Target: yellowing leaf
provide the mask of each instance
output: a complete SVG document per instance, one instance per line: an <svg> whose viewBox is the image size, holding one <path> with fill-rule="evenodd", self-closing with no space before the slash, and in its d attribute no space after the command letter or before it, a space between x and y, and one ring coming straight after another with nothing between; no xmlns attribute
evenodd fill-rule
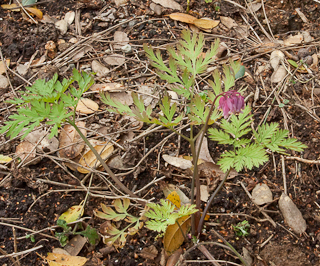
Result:
<svg viewBox="0 0 320 266"><path fill-rule="evenodd" d="M91 168L95 166L97 167L100 166L101 163L97 159L93 152L90 150L82 156L79 162L80 165ZM109 144L106 144L109 142L100 142L100 143L95 146L94 145L95 150L99 153L103 160L105 160L110 156L114 149L113 145ZM81 167L78 167L77 170L82 173L89 173L90 171L85 169Z"/></svg>
<svg viewBox="0 0 320 266"><path fill-rule="evenodd" d="M216 27L221 22L217 20L213 20L205 18L200 18L202 19L198 19L194 21L193 20L193 24L198 27L204 29L211 29Z"/></svg>
<svg viewBox="0 0 320 266"><path fill-rule="evenodd" d="M178 191L172 191L167 197L167 198L171 203L175 205L178 210L181 206L181 202L180 197L177 192Z"/></svg>
<svg viewBox="0 0 320 266"><path fill-rule="evenodd" d="M70 208L59 217L59 220L63 220L67 222L68 223L76 221L83 215L84 210L82 205L75 205Z"/></svg>
<svg viewBox="0 0 320 266"><path fill-rule="evenodd" d="M11 157L2 155L0 153L0 164L2 164L10 162L12 159Z"/></svg>
<svg viewBox="0 0 320 266"><path fill-rule="evenodd" d="M25 10L32 14L36 16L37 18L42 19L43 15L42 11L41 11L38 9L34 7L25 7ZM20 11L20 7L16 4L10 4L12 5L5 4L0 6L4 9L10 9L10 11Z"/></svg>
<svg viewBox="0 0 320 266"><path fill-rule="evenodd" d="M87 98L81 98L78 103L77 108L76 106L76 111L79 111L80 113L87 114L91 114L98 110L99 108L98 104L92 100Z"/></svg>
<svg viewBox="0 0 320 266"><path fill-rule="evenodd" d="M87 260L86 258L78 256L72 256L63 254L49 253L48 252L48 256L46 258L50 266L81 266L85 264Z"/></svg>
<svg viewBox="0 0 320 266"><path fill-rule="evenodd" d="M10 9L10 11L19 11L20 9L17 4L5 4L0 6L4 9ZM16 9L12 9L10 8L14 8L17 7Z"/></svg>
<svg viewBox="0 0 320 266"><path fill-rule="evenodd" d="M178 225L177 226L177 223L168 226L163 240L164 247L166 251L170 254L172 253L180 247L184 241L184 238ZM184 216L177 220L185 236L189 229L191 224L191 220L190 216Z"/></svg>
<svg viewBox="0 0 320 266"><path fill-rule="evenodd" d="M182 22L189 23L193 23L196 19L197 21L197 18L187 14L183 13L173 13L168 15L171 19L176 20Z"/></svg>
<svg viewBox="0 0 320 266"><path fill-rule="evenodd" d="M25 7L25 8L29 13L34 14L37 18L42 19L43 15L42 11L38 10L40 9L29 7Z"/></svg>
<svg viewBox="0 0 320 266"><path fill-rule="evenodd" d="M5 70L6 68L2 60L0 63L0 75L5 73ZM6 65L9 66L10 64L10 59L6 59Z"/></svg>

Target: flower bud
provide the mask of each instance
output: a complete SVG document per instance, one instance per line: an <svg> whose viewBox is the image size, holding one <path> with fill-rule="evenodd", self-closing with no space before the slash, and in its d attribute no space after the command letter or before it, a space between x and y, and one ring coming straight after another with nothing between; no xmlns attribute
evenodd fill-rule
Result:
<svg viewBox="0 0 320 266"><path fill-rule="evenodd" d="M224 116L225 120L230 114L233 114L241 112L242 109L244 109L244 97L238 92L234 90L232 90L224 93L221 97L219 101L219 108L222 109Z"/></svg>

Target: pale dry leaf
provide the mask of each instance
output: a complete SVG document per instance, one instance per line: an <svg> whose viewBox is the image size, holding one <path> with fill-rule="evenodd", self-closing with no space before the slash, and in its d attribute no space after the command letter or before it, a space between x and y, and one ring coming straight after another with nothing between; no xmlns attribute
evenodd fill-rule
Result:
<svg viewBox="0 0 320 266"><path fill-rule="evenodd" d="M84 147L84 143L78 132L76 131L74 127L68 124L64 126L60 132L59 141L59 146L60 150L59 153L60 157L64 158L73 159L77 157L82 151ZM83 135L86 136L87 132L85 128L85 122L81 121L77 122L76 123Z"/></svg>
<svg viewBox="0 0 320 266"><path fill-rule="evenodd" d="M114 40L115 44L113 45L114 49L120 49L125 45L129 43L129 39L126 33L121 31L115 31L114 36Z"/></svg>
<svg viewBox="0 0 320 266"><path fill-rule="evenodd" d="M183 10L182 6L173 0L152 0L154 3L159 4L164 7L174 9L181 11Z"/></svg>
<svg viewBox="0 0 320 266"><path fill-rule="evenodd" d="M116 92L120 92L126 89L125 88L123 85L124 84L116 83L104 83L102 84L95 84L92 86L90 88L91 91L97 91L95 92L103 91Z"/></svg>
<svg viewBox="0 0 320 266"><path fill-rule="evenodd" d="M214 20L207 18L200 18L202 19L197 19L193 21L193 24L198 27L202 29L212 29L218 26L220 22L219 20Z"/></svg>
<svg viewBox="0 0 320 266"><path fill-rule="evenodd" d="M28 134L25 138L26 141L28 141L34 145L38 144L36 148L37 151L39 152L43 152L47 150L52 151L50 152L57 150L59 145L59 143L58 139L54 137L50 139L48 137L48 133L46 130L42 129L38 129ZM38 143L40 139L41 139L40 143Z"/></svg>
<svg viewBox="0 0 320 266"><path fill-rule="evenodd" d="M97 60L93 60L91 65L92 67L92 71L95 72L98 77L103 77L107 75L110 71L107 67L102 64Z"/></svg>
<svg viewBox="0 0 320 266"><path fill-rule="evenodd" d="M114 65L119 66L124 64L125 63L125 59L124 55L120 54L113 54L111 55L110 55L104 58L104 60L107 64L112 65Z"/></svg>
<svg viewBox="0 0 320 266"><path fill-rule="evenodd" d="M111 99L117 100L118 101L129 106L133 104L133 100L130 92L110 92L110 95Z"/></svg>
<svg viewBox="0 0 320 266"><path fill-rule="evenodd" d="M278 83L280 82L286 77L287 73L287 72L286 68L282 65L280 66L279 67L276 71L275 70L271 77L271 82L274 83Z"/></svg>
<svg viewBox="0 0 320 266"><path fill-rule="evenodd" d="M291 227L294 232L298 234L301 234L305 232L307 228L307 224L300 211L295 204L290 198L290 197L286 195L283 193L280 198L279 201L279 207L281 212L284 217L285 222L287 223L289 227Z"/></svg>
<svg viewBox="0 0 320 266"><path fill-rule="evenodd" d="M169 16L172 19L178 21L186 23L190 23L192 24L196 19L197 21L197 18L188 14L182 13L173 13L165 16Z"/></svg>
<svg viewBox="0 0 320 266"><path fill-rule="evenodd" d="M210 152L208 148L208 141L206 137L203 137L202 143L199 155L199 159L201 159L207 162L210 162L215 163L210 154ZM201 136L197 138L196 145L196 151L198 151L200 143L201 137Z"/></svg>
<svg viewBox="0 0 320 266"><path fill-rule="evenodd" d="M82 48L81 48L79 52L78 52L72 57L72 61L77 61L81 59L83 57L84 57L85 54L93 49L91 46L86 46Z"/></svg>
<svg viewBox="0 0 320 266"><path fill-rule="evenodd" d="M272 193L270 189L266 184L262 183L263 184L257 184L255 187L252 191L252 199L255 204L259 205L259 206L267 203L272 202L273 198Z"/></svg>
<svg viewBox="0 0 320 266"><path fill-rule="evenodd" d="M285 56L283 52L279 50L276 50L272 52L270 56L270 65L271 65L273 69L277 69L280 63L280 62L284 60Z"/></svg>
<svg viewBox="0 0 320 266"><path fill-rule="evenodd" d="M296 34L298 35L291 36L291 35L286 39L283 41L284 45L288 46L302 43L303 39L304 39L302 34Z"/></svg>
<svg viewBox="0 0 320 266"><path fill-rule="evenodd" d="M231 29L238 26L238 25L235 20L229 17L220 16L220 19L221 23L229 29Z"/></svg>
<svg viewBox="0 0 320 266"><path fill-rule="evenodd" d="M236 33L239 38L240 39L241 39L245 38L249 36L249 31L247 26L243 25L244 26L238 26L234 28L234 29Z"/></svg>
<svg viewBox="0 0 320 266"><path fill-rule="evenodd" d="M79 161L79 164L88 168L99 167L101 163L100 162L96 157L90 149L88 152L83 155ZM111 155L114 149L113 145L112 144L108 144L108 142L101 142L97 145L93 147L100 155L104 161ZM82 173L89 173L90 171L85 169L81 167L78 167L77 170Z"/></svg>
<svg viewBox="0 0 320 266"><path fill-rule="evenodd" d="M65 14L64 19L68 24L69 25L71 25L73 22L75 18L75 12L73 11L69 11Z"/></svg>
<svg viewBox="0 0 320 266"><path fill-rule="evenodd" d="M67 255L70 256L71 254L65 250L61 248L53 248L52 251L52 253L59 254Z"/></svg>
<svg viewBox="0 0 320 266"><path fill-rule="evenodd" d="M248 3L248 6L246 12L249 13L258 11L262 6L262 3L254 2L256 3Z"/></svg>
<svg viewBox="0 0 320 266"><path fill-rule="evenodd" d="M81 98L78 103L77 108L76 106L76 111L81 113L84 114L91 114L99 110L99 105L94 101L88 98Z"/></svg>
<svg viewBox="0 0 320 266"><path fill-rule="evenodd" d="M5 72L6 67L5 66L3 61L0 61L0 75L4 74ZM6 59L5 61L7 66L9 67L10 65L10 59Z"/></svg>
<svg viewBox="0 0 320 266"><path fill-rule="evenodd" d="M210 195L208 190L208 186L204 185L200 185L200 197L201 201L206 202L208 201Z"/></svg>
<svg viewBox="0 0 320 266"><path fill-rule="evenodd" d="M147 106L151 105L152 101L153 102L155 106L158 101L157 99L151 96L147 96L150 95L154 95L154 88L150 86L146 85L140 85L138 89L138 93L142 96L141 97L144 101L144 105ZM154 108L154 106L151 107Z"/></svg>
<svg viewBox="0 0 320 266"><path fill-rule="evenodd" d="M189 169L193 166L191 161L185 159L172 156L164 154L162 157L166 162L174 166L184 170Z"/></svg>

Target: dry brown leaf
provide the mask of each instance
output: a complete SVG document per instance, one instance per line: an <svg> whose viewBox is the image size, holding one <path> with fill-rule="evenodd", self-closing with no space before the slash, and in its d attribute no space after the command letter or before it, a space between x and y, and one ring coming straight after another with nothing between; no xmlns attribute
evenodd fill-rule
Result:
<svg viewBox="0 0 320 266"><path fill-rule="evenodd" d="M177 226L177 223L168 226L164 236L163 242L166 252L170 254L177 250L182 244L184 242L184 238L178 225ZM180 218L176 221L180 224L183 233L186 234L191 224L191 220L190 216L185 216Z"/></svg>
<svg viewBox="0 0 320 266"><path fill-rule="evenodd" d="M59 143L58 139L54 137L50 139L48 137L48 133L46 130L42 129L38 129L30 133L26 136L24 140L27 141L28 141L34 145L38 144L37 145L36 150L39 152L44 152L48 150L52 152L52 151L56 151L58 149ZM40 139L41 139L40 143L38 143Z"/></svg>
<svg viewBox="0 0 320 266"><path fill-rule="evenodd" d="M285 40L284 40L283 44L284 42L284 45L288 46L303 43L301 42L305 39L304 38L302 34L296 34L298 35L290 36Z"/></svg>
<svg viewBox="0 0 320 266"><path fill-rule="evenodd" d="M178 21L186 23L190 23L192 24L196 19L197 21L197 18L192 16L188 14L182 13L173 13L165 16L169 16L172 19Z"/></svg>
<svg viewBox="0 0 320 266"><path fill-rule="evenodd" d="M80 136L73 126L66 124L63 128L60 133L59 140L59 146L60 150L59 153L60 157L65 158L72 159L76 157L80 154L84 147L84 143L81 138ZM85 128L84 130L85 124L85 122L79 121L80 122L76 122L76 125L81 128L79 128L83 135L86 136L87 132Z"/></svg>
<svg viewBox="0 0 320 266"><path fill-rule="evenodd" d="M166 265L167 266L175 266L179 260L181 255L183 254L183 252L182 248L180 248L174 252L168 259Z"/></svg>
<svg viewBox="0 0 320 266"><path fill-rule="evenodd" d="M27 163L34 159L36 156L36 152L35 145L31 143L28 141L24 141L20 143L16 148L15 154L22 160L26 159L25 160L24 163Z"/></svg>
<svg viewBox="0 0 320 266"><path fill-rule="evenodd" d="M110 55L104 58L104 60L107 64L112 65L114 65L119 66L124 64L125 62L125 57L121 54L114 54Z"/></svg>
<svg viewBox="0 0 320 266"><path fill-rule="evenodd" d="M115 31L114 36L114 40L115 44L113 45L114 49L120 49L125 45L129 43L129 39L127 35L127 33L120 31Z"/></svg>
<svg viewBox="0 0 320 266"><path fill-rule="evenodd" d="M217 20L213 20L208 18L200 18L202 19L197 19L194 21L193 22L194 25L202 29L212 29L216 27L221 22Z"/></svg>
<svg viewBox="0 0 320 266"><path fill-rule="evenodd" d="M76 235L70 240L64 248L65 251L69 253L69 255L73 256L77 256L82 249L85 244L86 244L87 240L86 238L80 235Z"/></svg>
<svg viewBox="0 0 320 266"><path fill-rule="evenodd" d="M50 253L48 253L48 255L46 258L47 261L50 266L81 266L85 264L87 260L86 258L78 256L70 256L62 254Z"/></svg>
<svg viewBox="0 0 320 266"><path fill-rule="evenodd" d="M237 27L238 25L235 20L229 17L227 17L221 16L220 19L221 23L229 29L232 29L233 27Z"/></svg>
<svg viewBox="0 0 320 266"><path fill-rule="evenodd" d="M92 100L88 98L81 98L78 103L77 108L76 106L76 111L85 114L91 114L98 110L99 108L98 104Z"/></svg>
<svg viewBox="0 0 320 266"><path fill-rule="evenodd" d="M182 6L173 0L152 0L154 3L159 4L164 7L168 8L175 9L182 11L183 10Z"/></svg>
<svg viewBox="0 0 320 266"><path fill-rule="evenodd" d="M117 100L118 101L129 106L133 104L133 100L130 92L111 92L110 95L111 99Z"/></svg>
<svg viewBox="0 0 320 266"><path fill-rule="evenodd" d="M157 257L158 253L158 251L154 245L151 245L151 246L143 248L140 254L138 255L141 257L145 259L148 259L153 260Z"/></svg>
<svg viewBox="0 0 320 266"><path fill-rule="evenodd" d="M96 157L90 149L89 151L82 156L79 162L80 165L84 166L89 168L96 167L100 166L101 163L100 162ZM112 153L114 149L113 145L109 144L107 143L109 142L99 142L95 147L94 145L95 150L99 153L103 160L106 160ZM85 169L81 167L78 167L77 170L82 173L89 173L90 171Z"/></svg>
<svg viewBox="0 0 320 266"><path fill-rule="evenodd" d="M6 67L5 66L3 61L0 61L0 75L4 74L5 72ZM6 60L6 64L9 68L10 63L10 59L6 59L5 62Z"/></svg>

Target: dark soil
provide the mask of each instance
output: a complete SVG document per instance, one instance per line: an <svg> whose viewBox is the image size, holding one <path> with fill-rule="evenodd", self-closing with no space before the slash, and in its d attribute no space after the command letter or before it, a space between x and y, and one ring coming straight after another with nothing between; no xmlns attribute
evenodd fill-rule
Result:
<svg viewBox="0 0 320 266"><path fill-rule="evenodd" d="M277 201L284 190L281 157L271 155L268 163L262 167L242 172L235 178L227 181L223 189L214 200L206 227L199 241L219 241L212 229L217 231L241 254L244 247L249 251L255 266L274 265L280 266L319 265L320 254L319 250L320 240L319 228L320 218L320 172L317 163L309 164L286 160L286 174L288 194L299 209L307 223L307 232L302 235L295 235L283 220ZM53 248L60 247L52 228L61 214L72 206L81 204L87 193L81 189L80 181L86 176L76 171L68 172L61 168L52 157L46 156L36 165L18 167L18 160L8 165L8 169L0 171L0 250L2 255L25 251L41 245L40 249L19 256L20 265L44 265L43 259ZM89 62L96 56L103 57L103 51L108 50L115 30L125 31L140 58L130 54L126 65L115 69L106 80L132 87L139 84L154 82L162 84L152 72L145 75L144 53L141 45L146 42L159 47L176 41L187 24L173 21L163 15L177 12L163 7L161 16L156 15L150 8L151 1L135 0L119 7L110 1L65 0L48 2L37 6L45 14L59 20L69 11L81 10L82 37L89 37L136 16L134 27L127 24L114 28L104 42L92 42L95 52L74 63L77 68ZM49 40L57 43L61 38L67 42L73 37L77 37L74 22L63 37L51 22L34 24L24 18L20 12L10 12L0 8L0 46L3 57L11 60L10 67L15 71L18 64L26 63L38 51L35 59L39 59L45 52L45 45ZM284 108L290 119L288 123L291 134L309 147L303 153L294 155L309 160L319 160L319 99L315 91L319 91L319 72L312 78L305 73L304 82L289 83L284 97L290 100ZM190 177L180 169L167 165L161 158L158 172L158 155L174 153L179 145L178 137L174 135L162 147L158 147L131 173L122 175L122 181L131 190L138 190L161 176L167 176L164 180L154 184L138 195L156 201L163 197L162 188L163 183L176 184L189 197L191 184ZM157 234L143 228L135 236L128 236L126 244L123 248L106 252L102 240L95 246L85 244L79 255L89 259L86 265L160 265L163 244ZM282 39L301 30L308 31L314 39L313 49L318 52L319 24L319 4L312 0L271 1L265 1L265 8L272 32L276 38ZM206 17L217 19L223 16L232 18L241 25L245 24L240 14L244 15L257 34L262 38L263 33L257 22L238 7L226 1L214 1L208 4L202 1L191 1L191 14L197 17ZM247 41L236 37L235 31L218 28L205 35L208 39L219 35L222 41L226 42L233 52L240 55L247 70L254 74L258 65L269 60L269 55L255 53ZM98 176L93 176L91 186L105 188L99 197L89 197L83 217L89 217L83 224L99 229L104 220L95 217L94 212L103 203L111 207L112 200L102 196L117 195L117 191ZM163 130L150 134L127 146L126 167L134 167L144 155L172 132ZM265 183L271 188L275 201L266 207L269 215L278 226L273 227L257 209L240 185L241 180L249 188L259 183ZM8 73L14 89L27 85L25 79L34 82L37 77L31 77L36 73L50 75L49 67L60 74L61 78L69 76L71 72L67 67L69 63L63 61L60 65L52 63L47 67L34 67L23 79L12 73ZM283 128L284 122L281 108L272 101L273 97L266 102L260 97L253 108L255 125L257 126L268 110L267 122L278 122ZM255 93L258 86L261 94L269 95L275 86L270 83L271 71L265 71L259 76L253 75L252 79L241 79L236 85L237 89L247 85L246 94ZM116 115L103 112L87 118L87 125L97 124L109 127L109 133L116 133L124 129L130 129L129 122ZM232 253L215 245L205 245L216 260L225 260L220 265L233 265L226 262L241 263ZM15 108L7 109L9 105L5 101L13 97L10 89L2 89L0 93L0 121L4 122ZM20 139L9 140L1 135L0 154L14 156L16 147L20 143ZM183 258L188 261L195 260L200 262L186 262L187 265L211 265L200 250L196 249ZM250 234L245 237L237 237L232 226L246 219L250 225ZM114 20L104 24L94 19L105 6L104 13L115 7ZM216 162L225 148L209 141L209 148L212 157ZM158 250L158 255L149 257L142 254L142 250L152 245ZM35 242L22 237L32 231L38 231L45 228L51 228L35 235ZM179 155L190 155L188 144L182 141ZM1 265L14 265L14 258L0 258ZM136 203L130 210L136 216L144 207ZM298 7L310 22L305 24L296 11ZM261 22L265 19L261 8L256 15ZM145 126L138 130L134 130L135 137L149 127ZM314 116L296 104L308 106ZM184 251L193 246L190 242L182 246ZM102 109L102 105L98 96L92 96ZM186 1L177 0L182 6L186 10ZM119 132L114 140L120 139L124 134ZM247 104L254 104L252 96ZM204 177L202 183L210 186ZM118 154L122 156L125 152L118 150ZM84 184L89 187L89 177ZM245 1L237 1L244 7ZM118 174L126 171L114 170ZM103 120L109 120L104 124L99 122ZM56 153L52 153L53 158L57 158ZM10 3L4 0L3 4Z"/></svg>

